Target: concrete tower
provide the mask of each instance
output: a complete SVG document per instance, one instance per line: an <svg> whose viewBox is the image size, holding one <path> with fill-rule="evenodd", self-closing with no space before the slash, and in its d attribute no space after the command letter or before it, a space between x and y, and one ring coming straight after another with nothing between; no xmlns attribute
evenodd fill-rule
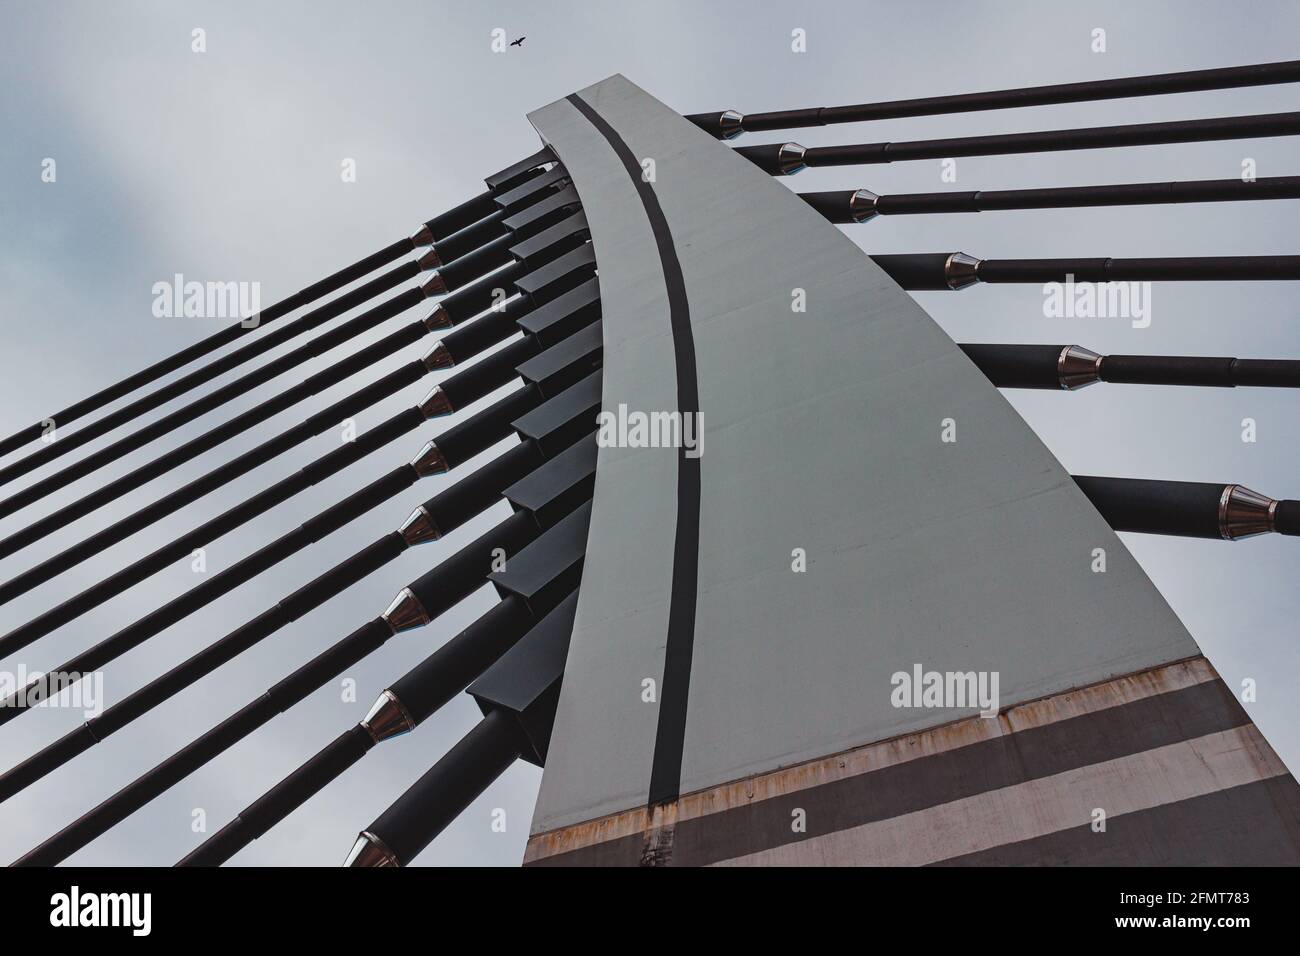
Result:
<svg viewBox="0 0 1300 956"><path fill-rule="evenodd" d="M529 119L571 174L591 229L603 305L605 413L679 413L699 428L699 447L600 447L586 560L563 684L526 859L532 865L1074 863L1085 864L1300 863L1300 789L1123 544L1021 418L928 315L839 231L783 186L619 75L532 113ZM997 716L981 716L980 690L997 696Z"/></svg>

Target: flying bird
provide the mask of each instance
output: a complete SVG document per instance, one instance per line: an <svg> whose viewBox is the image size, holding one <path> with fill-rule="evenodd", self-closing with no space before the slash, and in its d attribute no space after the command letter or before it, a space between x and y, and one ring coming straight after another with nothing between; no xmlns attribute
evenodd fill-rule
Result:
<svg viewBox="0 0 1300 956"><path fill-rule="evenodd" d="M508 45L512 46L518 46L522 47L526 36L522 36Z"/></svg>

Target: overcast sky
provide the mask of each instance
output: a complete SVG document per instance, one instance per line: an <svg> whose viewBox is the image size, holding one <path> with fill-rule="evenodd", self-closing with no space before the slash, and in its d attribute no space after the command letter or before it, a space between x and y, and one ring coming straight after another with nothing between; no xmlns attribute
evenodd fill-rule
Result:
<svg viewBox="0 0 1300 956"><path fill-rule="evenodd" d="M618 71L681 112L798 108L1270 61L1294 57L1300 7L1292 3L1125 2L623 3L66 2L0 3L0 433L8 434L222 327L222 320L153 318L151 286L181 272L187 279L260 282L264 306L398 237L482 188L481 178L538 147L525 113ZM1009 398L1069 470L1079 473L1242 483L1274 497L1298 497L1296 395L1287 392L1099 386L1077 394L1011 393ZM383 609L400 587L508 513L503 503L446 543L417 548L0 807L0 857L17 857ZM1229 685L1254 677L1260 699L1247 709L1293 771L1300 768L1299 542L1274 536L1237 543L1123 536ZM403 635L346 675L357 683L355 703L333 682L71 858L82 864L171 864L204 838L191 830L195 808L205 810L209 834L358 718L381 689L492 605L486 589L430 627ZM1295 202L1270 203L887 218L849 231L867 252L963 250L986 257L1299 253ZM1099 351L1300 358L1294 283L1157 285L1150 329L1120 320L1043 318L1038 286L1001 286L917 297L956 341L1077 343ZM1294 138L960 160L956 184L941 183L938 162L804 172L793 184L802 190L866 186L879 193L1238 177L1248 157L1263 176L1299 173ZM477 707L462 697L410 736L388 743L235 859L238 863L338 865L358 832L478 720ZM104 674L110 704L386 532L445 484L432 478L114 662ZM803 145L1005 132L1295 110L1300 88L1284 86L885 122L796 132ZM332 430L0 610L3 632L339 445ZM540 771L517 764L423 854L419 864L515 864L521 859ZM377 376L375 372L324 393L0 564L3 580L265 439ZM440 425L429 425L207 548L212 574L413 455ZM2 662L0 668L50 668L197 583L185 561ZM81 722L78 711L42 709L0 728L0 767L12 765ZM136 455L0 523L5 535L143 462ZM150 447L157 454L268 396L267 391L229 405ZM364 429L418 400L421 384L359 418ZM489 49L494 27L528 42L501 55ZM397 317L361 341L372 341L429 310ZM423 344L381 364L385 372L424 352ZM792 29L807 31L807 53L790 51ZM1256 419L1258 442L1241 442L1241 421ZM490 829L493 808L506 810L506 833ZM193 29L206 31L206 53L191 51ZM44 159L56 160L57 181L41 182ZM356 160L356 183L340 180L345 159ZM1106 52L1092 52L1095 28L1106 30Z"/></svg>

